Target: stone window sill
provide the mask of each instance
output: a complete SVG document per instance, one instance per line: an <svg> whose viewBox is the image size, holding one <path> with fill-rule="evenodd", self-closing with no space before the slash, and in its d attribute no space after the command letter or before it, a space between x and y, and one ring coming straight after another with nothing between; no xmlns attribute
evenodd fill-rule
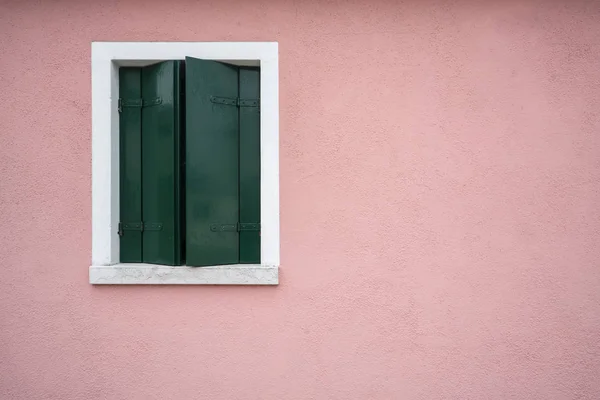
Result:
<svg viewBox="0 0 600 400"><path fill-rule="evenodd" d="M97 285L132 285L139 284L164 285L279 285L278 267L274 266L252 265L248 264L201 267L171 266L144 264L117 264L106 266L89 266L89 283Z"/></svg>

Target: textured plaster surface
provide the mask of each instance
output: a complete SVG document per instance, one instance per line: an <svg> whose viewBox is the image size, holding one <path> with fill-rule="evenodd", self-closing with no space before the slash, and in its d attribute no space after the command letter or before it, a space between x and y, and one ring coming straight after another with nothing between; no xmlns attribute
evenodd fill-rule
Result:
<svg viewBox="0 0 600 400"><path fill-rule="evenodd" d="M600 385L600 1L266 1L112 1L1 1L0 6L0 85L4 99L0 112L0 393L1 399L538 399L597 399ZM279 287L93 286L87 282L91 251L90 41L278 41L280 50L281 254Z"/></svg>

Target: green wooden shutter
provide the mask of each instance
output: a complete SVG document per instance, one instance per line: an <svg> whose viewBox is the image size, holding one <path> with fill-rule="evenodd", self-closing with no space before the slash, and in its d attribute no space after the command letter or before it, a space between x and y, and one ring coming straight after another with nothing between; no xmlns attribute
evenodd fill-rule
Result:
<svg viewBox="0 0 600 400"><path fill-rule="evenodd" d="M120 220L119 228L120 240L120 263L142 262L142 234L141 230L142 212L142 185L141 162L141 107L137 107L137 102L141 97L141 72L139 68L120 68L119 75L120 147Z"/></svg>
<svg viewBox="0 0 600 400"><path fill-rule="evenodd" d="M144 224L142 250L142 262L169 265L179 265L181 261L180 207L180 115L179 111L180 95L179 75L180 61L167 61L142 68L141 75L142 91L142 215Z"/></svg>
<svg viewBox="0 0 600 400"><path fill-rule="evenodd" d="M236 229L239 218L239 119L237 101L239 96L238 83L238 68L217 62L201 60L187 57L186 62L186 204L186 265L195 266L234 264L239 262L239 234Z"/></svg>
<svg viewBox="0 0 600 400"><path fill-rule="evenodd" d="M240 161L240 180L239 184L240 194L240 263L260 263L260 135L260 110L259 106L260 82L260 69L241 67L239 71L239 87L241 103L239 108L240 128L240 149L239 153Z"/></svg>

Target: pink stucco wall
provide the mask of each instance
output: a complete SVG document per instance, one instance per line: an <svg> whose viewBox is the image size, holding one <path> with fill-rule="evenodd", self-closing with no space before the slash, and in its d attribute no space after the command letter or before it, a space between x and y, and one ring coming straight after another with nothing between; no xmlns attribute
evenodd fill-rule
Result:
<svg viewBox="0 0 600 400"><path fill-rule="evenodd" d="M600 397L600 1L288 1L60 1L0 0L0 399L596 399ZM91 250L91 188L90 41L278 41L280 46L281 144L281 284L277 287L95 287L87 284Z"/></svg>

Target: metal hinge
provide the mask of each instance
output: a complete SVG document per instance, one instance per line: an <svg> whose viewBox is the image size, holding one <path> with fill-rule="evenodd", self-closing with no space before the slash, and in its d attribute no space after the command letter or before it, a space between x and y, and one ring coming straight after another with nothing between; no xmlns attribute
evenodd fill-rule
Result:
<svg viewBox="0 0 600 400"><path fill-rule="evenodd" d="M121 112L124 107L136 107L138 108L158 105L162 104L162 100L161 96L156 98L148 99L135 98L137 99L128 99L118 98L118 111Z"/></svg>
<svg viewBox="0 0 600 400"><path fill-rule="evenodd" d="M209 229L213 232L231 232L254 231L260 231L260 223L239 223L235 224L211 224Z"/></svg>
<svg viewBox="0 0 600 400"><path fill-rule="evenodd" d="M219 104L235 106L240 107L259 107L260 102L259 99L252 99L230 98L226 97L210 96L210 100L212 103Z"/></svg>
<svg viewBox="0 0 600 400"><path fill-rule="evenodd" d="M158 231L162 230L163 224L154 222L119 222L118 227L118 232L119 236L123 236L126 230L143 232L144 231Z"/></svg>

